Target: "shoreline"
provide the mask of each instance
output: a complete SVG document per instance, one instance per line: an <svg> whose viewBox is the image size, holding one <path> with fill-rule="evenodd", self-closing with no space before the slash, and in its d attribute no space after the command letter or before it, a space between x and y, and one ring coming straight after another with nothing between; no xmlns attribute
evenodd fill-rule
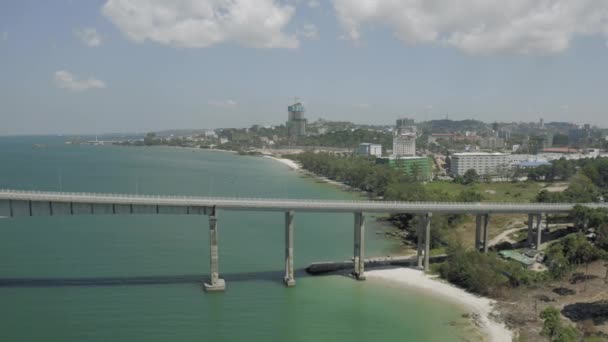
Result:
<svg viewBox="0 0 608 342"><path fill-rule="evenodd" d="M437 277L433 277L426 274L422 271L410 268L397 268L393 269L380 269L367 271L366 275L368 279L375 279L400 285L409 288L427 292L434 298L453 303L465 309L478 315L478 319L474 322L479 331L488 341L505 342L511 342L514 335L513 331L507 328L505 324L495 321L493 317L495 311L494 307L495 301L489 298L478 296L441 280ZM336 186L345 191L357 191L345 184L328 179L303 169L299 164L292 160L266 155L264 157L274 160L288 166L294 170L310 176L329 184Z"/></svg>
<svg viewBox="0 0 608 342"><path fill-rule="evenodd" d="M340 188L340 190L350 192L355 192L363 194L368 197L370 197L369 193L365 191L351 187L351 186L341 182L330 179L324 176L319 175L305 169L297 162L290 159L282 158L272 155L263 154L262 157L268 158L276 161L285 165L289 167L293 170L327 184Z"/></svg>
<svg viewBox="0 0 608 342"><path fill-rule="evenodd" d="M300 164L290 159L275 157L277 156L267 155L263 155L264 158L267 158L278 162L286 166L295 171L297 171L301 170L301 168Z"/></svg>
<svg viewBox="0 0 608 342"><path fill-rule="evenodd" d="M427 275L423 271L410 268L396 268L392 269L384 269L367 271L365 274L368 279L375 279L392 283L427 292L435 297L442 297L446 300L462 307L477 314L479 318L476 323L481 332L489 341L495 342L511 342L513 338L513 332L507 328L505 324L495 321L492 317L495 310L493 306L497 302L489 298L477 296L450 284L439 280L434 277Z"/></svg>

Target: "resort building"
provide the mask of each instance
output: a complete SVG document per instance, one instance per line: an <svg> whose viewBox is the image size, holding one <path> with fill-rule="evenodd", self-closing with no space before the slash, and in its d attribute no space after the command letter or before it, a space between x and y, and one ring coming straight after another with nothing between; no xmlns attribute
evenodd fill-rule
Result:
<svg viewBox="0 0 608 342"><path fill-rule="evenodd" d="M473 169L480 175L491 174L495 174L499 167L510 167L510 161L507 154L501 153L469 152L463 153L456 153L451 156L451 160L450 171L453 176L463 176L469 169Z"/></svg>
<svg viewBox="0 0 608 342"><path fill-rule="evenodd" d="M387 158L377 158L376 161L377 164L386 164L390 167L402 171L405 175L415 176L421 180L427 180L431 179L431 160L427 157L396 157L392 156Z"/></svg>

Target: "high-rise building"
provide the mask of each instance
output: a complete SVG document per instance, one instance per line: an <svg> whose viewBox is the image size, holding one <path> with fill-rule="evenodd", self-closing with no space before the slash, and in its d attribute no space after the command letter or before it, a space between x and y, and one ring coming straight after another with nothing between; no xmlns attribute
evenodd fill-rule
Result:
<svg viewBox="0 0 608 342"><path fill-rule="evenodd" d="M414 119L406 118L400 118L396 120L396 128L409 126L414 126L415 122L415 120Z"/></svg>
<svg viewBox="0 0 608 342"><path fill-rule="evenodd" d="M292 140L297 139L297 137L306 135L306 129L307 121L304 117L304 108L301 102L297 102L292 105L288 107L288 120L286 125L288 137Z"/></svg>
<svg viewBox="0 0 608 342"><path fill-rule="evenodd" d="M417 131L416 126L413 126L414 120L405 118L397 119L396 128L393 135L393 154L397 157L410 157L416 155L416 145Z"/></svg>

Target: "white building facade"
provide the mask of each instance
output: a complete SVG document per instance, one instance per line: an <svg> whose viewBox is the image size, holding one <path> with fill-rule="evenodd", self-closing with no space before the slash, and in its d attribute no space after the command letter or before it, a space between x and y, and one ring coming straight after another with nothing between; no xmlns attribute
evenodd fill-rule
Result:
<svg viewBox="0 0 608 342"><path fill-rule="evenodd" d="M398 126L394 132L393 137L393 149L392 153L397 157L407 157L416 156L416 145L417 131L415 126Z"/></svg>
<svg viewBox="0 0 608 342"><path fill-rule="evenodd" d="M463 176L468 170L473 169L480 175L491 174L495 174L500 167L511 167L507 154L501 153L493 153L476 152L472 153L454 153L451 157L450 173L455 176Z"/></svg>
<svg viewBox="0 0 608 342"><path fill-rule="evenodd" d="M382 155L382 146L378 144L365 143L361 143L358 147L355 152L357 155L368 156L372 156L381 157Z"/></svg>

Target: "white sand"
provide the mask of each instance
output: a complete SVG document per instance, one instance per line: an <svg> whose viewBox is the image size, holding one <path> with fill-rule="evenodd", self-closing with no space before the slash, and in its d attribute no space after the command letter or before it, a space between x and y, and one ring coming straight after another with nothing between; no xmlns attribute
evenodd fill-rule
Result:
<svg viewBox="0 0 608 342"><path fill-rule="evenodd" d="M300 169L300 165L296 162L292 160L283 158L279 158L272 156L265 155L264 157L272 159L281 163L289 167L294 170L296 170Z"/></svg>
<svg viewBox="0 0 608 342"><path fill-rule="evenodd" d="M396 269L377 270L367 271L365 276L369 279L379 279L386 280L411 287L421 289L443 297L464 307L478 314L482 331L487 337L489 341L504 342L512 342L512 333L504 324L494 321L490 316L494 301L483 297L479 297L454 286L427 275L422 271L409 268L394 268Z"/></svg>

